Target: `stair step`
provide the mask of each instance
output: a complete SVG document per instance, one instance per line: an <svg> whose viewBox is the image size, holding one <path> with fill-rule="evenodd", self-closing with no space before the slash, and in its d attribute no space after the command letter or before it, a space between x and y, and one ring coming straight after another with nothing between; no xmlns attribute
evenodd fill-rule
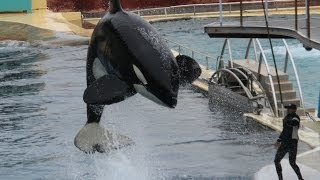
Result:
<svg viewBox="0 0 320 180"><path fill-rule="evenodd" d="M279 75L280 82L285 82L289 81L289 75L285 74L281 74L283 75ZM263 76L260 78L264 81L269 82L269 77L267 76ZM277 83L278 82L277 77L278 76L272 76L272 79L274 83ZM259 77L256 73L257 78L259 78Z"/></svg>
<svg viewBox="0 0 320 180"><path fill-rule="evenodd" d="M291 82L289 81L285 81L287 82L281 82L280 87L281 85L281 89L282 91L291 90L293 89L293 86ZM269 83L266 83L266 84L268 91L272 91L271 86ZM279 91L279 87L277 83L275 84L274 85L275 91Z"/></svg>
<svg viewBox="0 0 320 180"><path fill-rule="evenodd" d="M294 90L283 90L281 91L282 93L282 98L285 99L295 99L297 98L296 91ZM275 92L276 94L277 99L280 99L280 91L277 91ZM272 91L270 91L267 93L269 98L273 98L271 97L273 96Z"/></svg>
<svg viewBox="0 0 320 180"><path fill-rule="evenodd" d="M260 63L253 60L250 60L247 59L243 60L237 60L233 62L234 67L245 67L250 70L258 77L259 64ZM260 72L262 78L268 78L268 73L266 69L267 69L265 64L261 64ZM282 81L285 80L289 81L289 77L288 74L283 72L280 70L278 70L278 73L279 77ZM273 77L274 81L275 80L277 79L276 75L276 71L274 67L270 66L269 67L270 73Z"/></svg>

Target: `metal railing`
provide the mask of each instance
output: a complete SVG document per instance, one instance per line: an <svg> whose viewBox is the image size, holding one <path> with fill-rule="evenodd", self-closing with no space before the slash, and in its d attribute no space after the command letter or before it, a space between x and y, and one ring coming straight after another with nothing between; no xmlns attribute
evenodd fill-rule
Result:
<svg viewBox="0 0 320 180"><path fill-rule="evenodd" d="M270 72L270 68L264 51L259 40L257 39L250 39L246 52L245 59L249 59L249 53L252 45L252 43L254 47L254 51L256 62L258 59L258 53L256 47L257 44L260 52L259 57L259 67L258 74L260 74L261 70L261 66L262 60L266 66L266 69L268 74L272 92L274 102L275 110L277 114L278 110L277 98L275 94L274 83ZM284 73L287 73L288 65L289 61L291 63L295 77L297 83L300 99L300 105L303 109L305 111L304 101L302 88L301 87L300 78L298 74L294 59L287 43L285 39L282 39L286 52L284 67Z"/></svg>
<svg viewBox="0 0 320 180"><path fill-rule="evenodd" d="M271 72L270 69L269 64L268 62L264 51L259 40L258 39L254 39L255 43L257 44L260 51L259 67L258 74L260 74L261 70L261 66L262 60L263 60L266 66L266 68L269 80L271 87L272 93L274 104L274 110L276 117L279 117L278 104L275 90Z"/></svg>
<svg viewBox="0 0 320 180"><path fill-rule="evenodd" d="M300 97L300 105L304 110L305 111L304 101L303 94L300 81L300 78L298 74L294 59L293 58L292 54L287 43L285 39L282 40L285 46L286 50L286 56L285 61L284 72L287 73L288 61L289 60L290 60L295 76L297 83L298 88Z"/></svg>
<svg viewBox="0 0 320 180"><path fill-rule="evenodd" d="M259 0L253 1L240 0L240 2L221 3L193 4L173 6L156 8L152 8L132 10L130 11L141 16L163 15L164 16L184 14L192 14L195 16L200 13L215 13L220 14L220 25L223 26L223 15L227 12L231 13L236 11L236 12L240 11L240 25L243 26L244 24L243 12L245 12L248 10L258 10L263 8L258 5L262 3ZM288 8L288 4L292 4L295 9L295 30L298 30L298 6L301 6L301 3L298 3L298 0L264 0L265 4L267 17L268 17L269 8L273 8L278 10L280 8ZM308 38L312 37L311 36L311 25L310 4L310 0L299 0L304 1L305 5L306 15L306 33ZM88 19L101 18L106 12L94 13L86 13L82 12L83 19Z"/></svg>
<svg viewBox="0 0 320 180"><path fill-rule="evenodd" d="M222 50L219 57L218 56L217 62L218 60L221 61L221 59L224 63L223 59L225 58L223 58L225 51L226 47L228 47L229 59L230 63L229 64L232 69L233 67L233 59L230 40L229 38L226 38L224 42ZM218 68L219 67L215 68L218 69Z"/></svg>
<svg viewBox="0 0 320 180"><path fill-rule="evenodd" d="M254 53L254 58L256 62L259 62L258 73L259 77L258 78L260 82L261 78L260 75L261 73L262 63L264 63L266 67L266 69L268 76L269 82L271 87L271 91L273 100L274 108L275 115L278 117L279 115L279 111L277 98L275 88L275 84L273 80L266 54L259 40L260 39L255 39L251 38L249 41L246 51L245 55L245 59L249 59L250 50L252 49L252 45L253 45ZM294 60L291 52L285 39L281 40L283 41L286 53L284 64L284 73L287 73L288 65L288 64L290 60L297 83L300 99L300 105L303 109L305 112L304 100L300 80ZM228 46L229 56L229 65L232 69L233 65L233 60L230 39L226 38L223 45L220 56L219 56L218 60L224 62L223 59L226 49ZM217 69L219 69L218 66Z"/></svg>
<svg viewBox="0 0 320 180"><path fill-rule="evenodd" d="M220 25L222 26L224 21L223 20L223 15L227 12L231 13L240 11L240 25L243 26L244 24L243 12L245 12L248 10L258 10L263 8L259 5L262 3L258 0L254 1L250 1L240 0L240 2L221 3L195 4L182 5L165 7L156 8L152 8L132 10L131 12L135 13L141 16L163 15L164 16L184 14L192 14L195 16L200 13L215 13L220 14ZM301 6L301 3L298 3L298 0L264 0L266 9L267 19L268 17L269 8L274 8L278 10L278 8L288 8L288 4L294 4L291 6L295 8L295 30L298 31L298 6ZM310 40L311 34L311 25L310 4L310 0L299 0L304 2L306 14L306 35ZM94 13L83 13L82 11L83 19L88 19L101 18L106 12Z"/></svg>
<svg viewBox="0 0 320 180"><path fill-rule="evenodd" d="M231 13L233 11L239 11L242 15L245 10L251 10L262 9L262 7L256 5L262 2L258 0L254 1L248 1L242 0L239 2L218 3L196 4L180 5L174 6L155 8L151 8L132 10L131 12L135 13L142 16L158 15L162 15L166 16L170 15L187 14L193 14L194 16L198 14L199 13L210 13L210 12L214 13L214 12L222 14L222 11ZM265 0L266 2L267 7L278 9L279 8L284 8L288 6L286 5L281 5L290 3L294 4L294 0ZM242 22L242 20L244 19L240 18ZM277 2L281 2L280 4Z"/></svg>
<svg viewBox="0 0 320 180"><path fill-rule="evenodd" d="M197 51L185 46L173 41L168 39L164 39L169 45L172 44L174 45L170 47L172 48L170 49L174 48L178 48L172 50L176 50L179 54L190 55L194 60L196 55L197 55L201 57L202 57L206 58L204 59L206 63L206 69L208 70L210 68L209 63L209 59L213 60L215 59L211 56L207 54ZM189 54L183 53L183 50L185 50L190 53ZM197 58L197 60L201 60L201 58Z"/></svg>

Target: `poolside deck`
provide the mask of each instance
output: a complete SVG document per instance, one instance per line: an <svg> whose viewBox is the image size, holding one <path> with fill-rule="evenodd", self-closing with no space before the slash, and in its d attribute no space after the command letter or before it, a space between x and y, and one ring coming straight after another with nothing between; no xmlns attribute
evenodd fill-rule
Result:
<svg viewBox="0 0 320 180"><path fill-rule="evenodd" d="M298 40L305 45L316 49L320 50L320 14L312 14L310 22L311 26L310 31L310 38L308 37L307 26L307 21L305 16L299 16L298 23L298 28L296 32L295 27L295 20L293 16L281 15L277 15L269 16L269 21L270 33L272 38L293 38ZM228 22L224 22L221 27L220 23L213 23L205 26L205 31L210 37L237 38L268 38L268 33L266 28L266 24L263 17L248 17L245 18L242 26L240 25L240 21L233 20Z"/></svg>

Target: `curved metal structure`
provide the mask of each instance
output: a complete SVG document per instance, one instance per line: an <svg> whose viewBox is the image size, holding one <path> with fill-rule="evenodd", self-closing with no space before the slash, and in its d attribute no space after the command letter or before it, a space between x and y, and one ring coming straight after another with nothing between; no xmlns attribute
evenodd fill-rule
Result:
<svg viewBox="0 0 320 180"><path fill-rule="evenodd" d="M228 69L220 69L216 71L212 76L209 81L211 83L216 83L212 80L216 77L215 76L222 72L225 72L229 74L234 78L235 78L245 92L248 98L248 99L253 100L262 99L260 98L265 98L265 96L258 95L258 96L253 97L251 93L250 93L248 89L239 78L235 73Z"/></svg>
<svg viewBox="0 0 320 180"><path fill-rule="evenodd" d="M249 80L249 77L244 73L240 70L236 68L229 68L230 70L235 71L238 73L239 73L247 80Z"/></svg>
<svg viewBox="0 0 320 180"><path fill-rule="evenodd" d="M269 81L272 86L271 87L272 96L273 98L274 112L277 117L279 116L279 114L278 109L279 111L277 100L275 89L273 85L274 85L274 81L273 81L271 73L269 64L268 62L264 51L259 40L257 39L250 39L249 43L248 44L245 56L245 59L248 59L250 51L251 44L255 45L254 46L255 56L257 60L258 55L257 50L257 46L260 52L259 59L260 63L261 62L263 61L266 66L266 68L268 75ZM222 48L221 55L223 56L226 46L230 43L227 37ZM232 57L232 54L230 48L229 51L229 56ZM232 68L233 66L233 61L230 61L231 65ZM228 45L228 49L229 48L232 46Z"/></svg>

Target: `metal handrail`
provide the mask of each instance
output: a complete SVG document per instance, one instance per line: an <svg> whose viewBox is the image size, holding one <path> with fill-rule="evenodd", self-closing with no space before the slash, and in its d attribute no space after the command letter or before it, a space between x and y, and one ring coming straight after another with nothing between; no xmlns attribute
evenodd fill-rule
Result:
<svg viewBox="0 0 320 180"><path fill-rule="evenodd" d="M253 44L255 57L255 61L258 61L258 55L255 40L254 42L253 38L250 38L247 48L245 56L245 59L248 59L251 47L252 43Z"/></svg>
<svg viewBox="0 0 320 180"><path fill-rule="evenodd" d="M263 60L266 66L266 69L268 74L269 80L271 87L272 93L274 104L276 117L279 117L278 106L277 98L276 95L273 81L271 71L270 73L270 68L264 51L259 40L258 39L254 39L257 44L259 49L262 56L262 60Z"/></svg>
<svg viewBox="0 0 320 180"><path fill-rule="evenodd" d="M247 80L249 80L249 78L245 73L240 70L236 68L228 68L229 70L238 72L239 73Z"/></svg>
<svg viewBox="0 0 320 180"><path fill-rule="evenodd" d="M197 51L185 46L178 43L174 41L164 38L164 39L167 43L171 43L178 46L178 53L181 54L182 54L182 49L189 50L187 51L191 52L192 55L191 55L194 60L194 56L197 54L202 56L205 57L206 64L206 68L208 71L209 67L209 59L210 59L214 60L215 59L211 56L207 54Z"/></svg>
<svg viewBox="0 0 320 180"><path fill-rule="evenodd" d="M141 16L157 15L164 15L167 17L168 15L189 14L193 14L195 17L197 13L219 13L221 11L220 15L223 15L222 11L229 11L230 14L233 11L238 11L240 10L240 21L241 27L243 24L243 11L245 11L243 7L243 6L248 5L260 3L262 2L258 0L254 1L248 1L242 0L239 2L234 2L222 3L222 8L220 8L219 12L214 12L209 10L205 11L197 12L199 6L200 7L205 7L212 6L217 7L218 10L219 8L219 3L194 4L171 6L154 8L150 8L131 10L132 13L135 13ZM305 0L306 2L306 19L310 20L306 22L310 22L311 17L310 14L310 5L309 0ZM276 7L277 10L278 8L278 3L276 3L280 0L266 0L266 2L270 3L274 3ZM170 9L176 9L179 8L185 8L178 12L174 10L174 13L168 13L169 8ZM145 12L149 12L156 11L160 11L160 14L159 13L155 14L149 13L148 15L144 15L141 13ZM293 2L296 0L281 0L281 2ZM193 11L186 11L187 8L193 9ZM307 32L307 34L310 30L310 27L308 25ZM229 7L229 10L224 10L227 9L223 7ZM91 18L86 18L86 17L83 19L93 19ZM223 20L223 17L221 17L221 20ZM235 6L235 8L231 7Z"/></svg>
<svg viewBox="0 0 320 180"><path fill-rule="evenodd" d="M232 54L231 45L229 38L226 38L223 45L220 55L221 58L219 58L223 60L223 56L225 52L226 47L228 47L229 56L230 64L231 68L233 68L233 58Z"/></svg>
<svg viewBox="0 0 320 180"><path fill-rule="evenodd" d="M231 63L230 65L232 69L233 67L233 60L231 46L229 38L228 37L227 42L228 46L229 56L230 59L229 59Z"/></svg>
<svg viewBox="0 0 320 180"><path fill-rule="evenodd" d="M285 39L282 39L283 42L286 50L285 63L284 69L284 73L287 73L288 62L290 61L292 65L295 76L297 83L300 99L300 105L304 111L306 111L305 109L304 102L303 93L301 85L300 78L298 74L294 59L293 58L292 54L287 43ZM246 52L245 59L248 59L252 43L255 47L256 40L250 39L249 43L248 44ZM260 55L261 60L264 59L263 52L263 50ZM257 59L257 52L255 48L255 56ZM260 72L261 67L259 64L259 68L258 72ZM261 46L260 44L259 47ZM268 73L269 75L269 72Z"/></svg>
<svg viewBox="0 0 320 180"><path fill-rule="evenodd" d="M192 8L193 10L193 12L186 12L184 11L172 13L172 15L178 14L193 13L195 16L197 13L196 11L198 7L201 7L216 6L218 9L220 5L220 3L207 3L205 4L193 4L181 5L164 7L152 8L140 9L132 10L131 12L141 15L141 13L149 11L155 11L159 10L163 12L164 13L159 15L163 15L168 16L168 9L183 8ZM229 12L230 14L232 10L233 12L232 6L236 6L236 8L234 8L234 11L239 11L239 5L242 13L243 9L242 7L245 5L261 3L261 1L257 0L255 1L248 1L234 2L222 3L222 6L225 7L229 7ZM268 0L268 3L276 3L277 5L277 0ZM284 0L281 2L292 2L295 0ZM206 11L206 13L207 13L212 11ZM220 9L224 9L222 8L221 8Z"/></svg>
<svg viewBox="0 0 320 180"><path fill-rule="evenodd" d="M285 66L286 67L288 62L287 58L289 59L292 65L294 72L297 82L299 92L300 96L300 104L304 111L305 111L304 102L303 94L301 86L300 80L296 67L295 62L292 55L291 50L290 52L289 47L285 39L282 39L286 49L286 62ZM286 68L285 68L285 74L286 72Z"/></svg>

